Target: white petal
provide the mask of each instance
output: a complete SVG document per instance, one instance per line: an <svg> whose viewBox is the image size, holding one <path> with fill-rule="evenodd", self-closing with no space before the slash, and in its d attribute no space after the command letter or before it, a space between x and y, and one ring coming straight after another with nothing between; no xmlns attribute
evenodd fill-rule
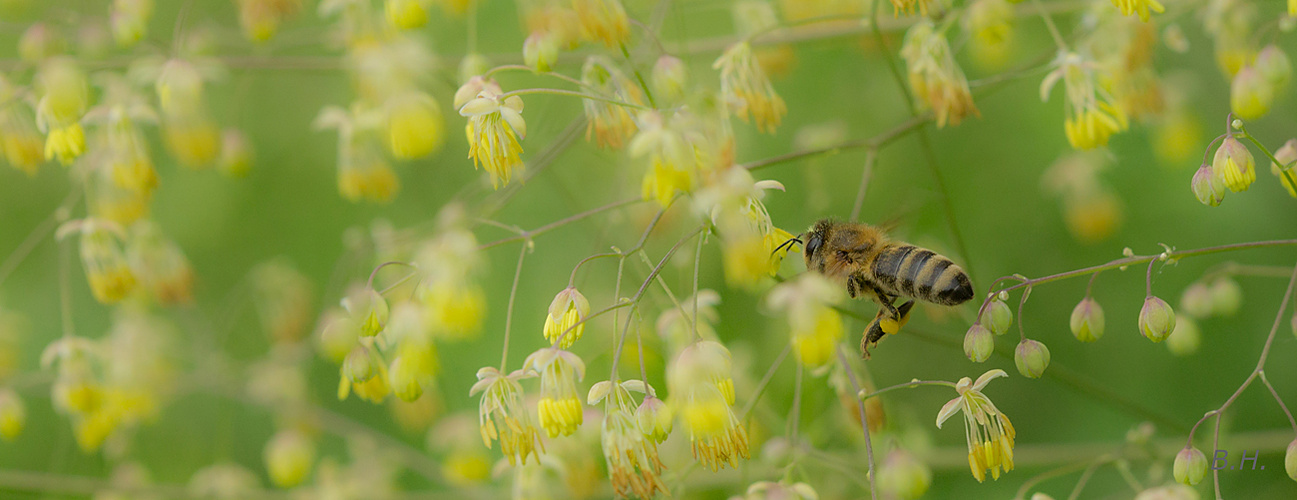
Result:
<svg viewBox="0 0 1297 500"><path fill-rule="evenodd" d="M585 367L583 360L575 354L569 351L563 350L557 351L557 356L561 358L572 366L577 374L578 380L584 379Z"/></svg>
<svg viewBox="0 0 1297 500"><path fill-rule="evenodd" d="M1053 87L1061 78L1063 73L1061 67L1059 70L1055 70L1048 74L1042 82L1040 89L1041 102L1047 102Z"/></svg>
<svg viewBox="0 0 1297 500"><path fill-rule="evenodd" d="M469 395L473 396L480 392L484 391L490 385L495 382L495 378L485 378L487 379L482 379L477 382L471 387Z"/></svg>
<svg viewBox="0 0 1297 500"><path fill-rule="evenodd" d="M988 371L979 377L972 386L972 390L976 391L980 391L990 380L1001 377L1008 377L1007 373L1001 369L994 369Z"/></svg>
<svg viewBox="0 0 1297 500"><path fill-rule="evenodd" d="M467 102L459 111L460 115L465 117L474 116L478 116L495 112L500 110L500 106L495 100L482 97L478 97Z"/></svg>
<svg viewBox="0 0 1297 500"><path fill-rule="evenodd" d="M504 107L510 108L514 110L519 113L523 112L524 107L522 98L516 95L507 97L504 101Z"/></svg>
<svg viewBox="0 0 1297 500"><path fill-rule="evenodd" d="M958 412L961 407L961 397L956 397L945 404L939 412L936 421L937 428L940 429L946 420Z"/></svg>
<svg viewBox="0 0 1297 500"><path fill-rule="evenodd" d="M785 191L785 186L781 182L774 180L763 180L755 183L753 187L759 190L776 189L780 191Z"/></svg>
<svg viewBox="0 0 1297 500"><path fill-rule="evenodd" d="M587 400L587 404L593 405L604 399L609 393L612 387L610 381L601 381L592 386L588 393Z"/></svg>
<svg viewBox="0 0 1297 500"><path fill-rule="evenodd" d="M647 384L643 381L639 380L628 380L621 383L622 387L629 391L637 392L647 394L648 392Z"/></svg>
<svg viewBox="0 0 1297 500"><path fill-rule="evenodd" d="M526 131L526 124L524 120L518 112L507 107L504 107L499 109L502 116L505 120L513 129L520 140L525 139Z"/></svg>

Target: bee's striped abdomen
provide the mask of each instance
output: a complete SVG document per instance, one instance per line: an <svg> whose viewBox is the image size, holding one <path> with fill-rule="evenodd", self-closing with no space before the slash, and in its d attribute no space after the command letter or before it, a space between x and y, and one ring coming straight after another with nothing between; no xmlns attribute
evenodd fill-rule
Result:
<svg viewBox="0 0 1297 500"><path fill-rule="evenodd" d="M906 244L898 244L882 250L873 263L872 269L875 281L889 293L912 297L929 302L946 305L956 305L968 301L973 295L971 284L965 272L947 258L929 250Z"/></svg>

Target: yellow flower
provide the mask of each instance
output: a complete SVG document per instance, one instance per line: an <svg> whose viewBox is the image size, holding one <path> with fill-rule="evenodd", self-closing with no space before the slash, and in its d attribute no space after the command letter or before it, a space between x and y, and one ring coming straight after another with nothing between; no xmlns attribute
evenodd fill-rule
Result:
<svg viewBox="0 0 1297 500"><path fill-rule="evenodd" d="M390 315L390 308L386 300L373 288L364 288L356 287L340 302L343 307L361 327L361 336L372 337L382 331L389 321Z"/></svg>
<svg viewBox="0 0 1297 500"><path fill-rule="evenodd" d="M585 328L584 322L578 324L577 322L586 319L590 313L590 306L588 301L575 287L569 287L558 293L549 307L543 330L544 337L552 344L558 342L561 335L562 341L559 347L566 349L572 346L574 342L580 338Z"/></svg>
<svg viewBox="0 0 1297 500"><path fill-rule="evenodd" d="M632 158L649 158L649 168L642 182L642 198L646 200L656 200L661 207L666 207L678 192L690 192L694 189L697 163L693 149L678 126L667 126L662 115L656 111L647 111L639 115L641 125L629 145L629 152Z"/></svg>
<svg viewBox="0 0 1297 500"><path fill-rule="evenodd" d="M713 68L720 70L722 93L735 116L745 121L753 120L760 131L772 134L787 112L786 104L773 88L769 79L754 57L751 45L745 41L730 46L713 64Z"/></svg>
<svg viewBox="0 0 1297 500"><path fill-rule="evenodd" d="M593 136L599 146L607 148L621 148L630 137L636 133L637 127L628 107L607 102L590 99L583 99L583 107L587 120L587 141ZM618 70L612 62L602 55L588 58L582 69L582 82L599 95L633 104L644 105L644 94L636 84Z"/></svg>
<svg viewBox="0 0 1297 500"><path fill-rule="evenodd" d="M56 158L66 166L78 157L85 152L85 138L83 129L79 123L73 123L65 127L49 129L44 152L47 160Z"/></svg>
<svg viewBox="0 0 1297 500"><path fill-rule="evenodd" d="M258 265L250 274L253 286L253 298L263 330L278 342L292 343L299 339L311 317L313 302L310 281L289 263L282 260L275 260Z"/></svg>
<svg viewBox="0 0 1297 500"><path fill-rule="evenodd" d="M1151 16L1150 12L1163 13L1165 9L1163 5L1156 0L1112 0L1113 5L1117 7L1123 15L1129 16L1137 13L1143 22L1147 22Z"/></svg>
<svg viewBox="0 0 1297 500"><path fill-rule="evenodd" d="M210 119L200 116L191 117L187 116L169 116L163 124L163 131L169 151L184 165L191 168L202 168L210 165L217 157L220 152L221 144L221 134L219 129Z"/></svg>
<svg viewBox="0 0 1297 500"><path fill-rule="evenodd" d="M426 24L428 20L427 8L422 0L385 0L385 10L387 19L392 26L405 30L417 28Z"/></svg>
<svg viewBox="0 0 1297 500"><path fill-rule="evenodd" d="M1095 64L1074 53L1061 53L1056 63L1058 67L1043 80L1040 91L1042 101L1046 101L1054 85L1060 80L1064 82L1067 102L1065 106L1065 132L1071 146L1076 149L1083 150L1105 146L1113 134L1123 131L1128 127L1127 114L1114 104L1112 97L1100 88L1096 81Z"/></svg>
<svg viewBox="0 0 1297 500"><path fill-rule="evenodd" d="M250 40L256 42L265 42L274 36L280 23L301 8L302 0L237 0L239 8L240 22L246 37Z"/></svg>
<svg viewBox="0 0 1297 500"><path fill-rule="evenodd" d="M425 289L423 299L428 311L430 324L434 331L451 340L462 340L474 337L479 332L485 313L485 297L480 287L472 284L433 284Z"/></svg>
<svg viewBox="0 0 1297 500"><path fill-rule="evenodd" d="M791 331L791 342L798 360L807 367L817 369L824 367L831 359L843 332L842 322L839 313L831 307L842 299L842 289L819 274L805 273L796 278L777 285L768 298L771 308L785 314Z"/></svg>
<svg viewBox="0 0 1297 500"><path fill-rule="evenodd" d="M672 407L679 409L682 420L689 432L694 456L704 465L715 471L726 465L736 468L736 457L749 458L747 432L731 410L734 399L733 381L730 377L731 364L729 351L720 344L712 341L701 341L683 349L668 369L668 382Z"/></svg>
<svg viewBox="0 0 1297 500"><path fill-rule="evenodd" d="M0 438L6 441L13 441L22 431L25 423L26 413L24 404L18 394L10 388L0 389Z"/></svg>
<svg viewBox="0 0 1297 500"><path fill-rule="evenodd" d="M1013 469L1013 452L1015 432L1009 420L981 391L991 379L1008 376L1003 370L995 369L985 373L974 382L967 377L961 378L956 385L958 396L945 404L938 414L936 424L939 429L944 422L956 413L962 411L965 417L965 428L969 452L968 459L973 476L980 482L984 481L988 469L994 479L998 479L1002 471L1007 472Z"/></svg>
<svg viewBox="0 0 1297 500"><path fill-rule="evenodd" d="M123 188L149 193L157 186L157 175L142 133L122 109L116 108L111 113L110 121L107 127L107 142L109 153L108 166L112 178L117 185Z"/></svg>
<svg viewBox="0 0 1297 500"><path fill-rule="evenodd" d="M353 202L364 200L380 203L388 203L393 199L400 186L399 180L389 164L379 158L374 162L364 164L346 161L340 162L338 176L338 188L341 195L346 199Z"/></svg>
<svg viewBox="0 0 1297 500"><path fill-rule="evenodd" d="M1106 190L1098 190L1067 197L1064 202L1065 219L1069 232L1080 242L1091 244L1103 241L1112 236L1121 225L1122 215L1120 200Z"/></svg>
<svg viewBox="0 0 1297 500"><path fill-rule="evenodd" d="M520 155L523 151L519 141L526 136L526 124L522 117L523 101L519 96L511 96L502 99L498 87L492 83L486 85L477 93L477 97L466 102L459 110L460 115L467 117L466 134L469 144L469 155L474 161L475 168L482 167L490 174L493 186L497 189L509 183L513 175L522 171L523 165Z"/></svg>
<svg viewBox="0 0 1297 500"><path fill-rule="evenodd" d="M220 156L217 163L221 173L227 176L236 178L245 177L251 169L253 158L253 152L247 138L240 130L230 128L222 131Z"/></svg>
<svg viewBox="0 0 1297 500"><path fill-rule="evenodd" d="M1013 7L1008 0L976 0L968 5L968 13L963 19L964 28L972 33L971 46L975 60L988 69L998 69L1006 63L1011 48L1013 37L1012 25L1014 17Z"/></svg>
<svg viewBox="0 0 1297 500"><path fill-rule="evenodd" d="M45 159L43 141L30 113L24 109L20 109L15 103L7 106L0 106L0 146L8 163L30 175L34 175L41 164Z"/></svg>
<svg viewBox="0 0 1297 500"><path fill-rule="evenodd" d="M378 371L362 381L354 381L348 372L348 368L355 366L344 363L340 370L340 378L337 394L339 400L345 400L353 390L359 398L377 404L382 403L392 391L389 381L390 375L385 365L379 360L374 366Z"/></svg>
<svg viewBox="0 0 1297 500"><path fill-rule="evenodd" d="M901 51L902 57L906 60L910 85L917 96L933 109L938 127L943 127L948 123L957 125L967 116L979 113L972 99L966 77L954 59L945 36L936 30L931 22L926 20L916 24L907 31Z"/></svg>
<svg viewBox="0 0 1297 500"><path fill-rule="evenodd" d="M474 384L470 390L470 396L482 393L479 408L479 429L484 444L490 449L494 441L499 441L503 455L507 458L511 465L526 464L528 456L534 456L539 462L539 453L544 451L543 443L540 439L538 431L531 419L531 413L524 405L522 399L522 389L517 380L523 377L521 369L506 376L494 367L485 367L477 371L478 382Z"/></svg>
<svg viewBox="0 0 1297 500"><path fill-rule="evenodd" d="M387 103L387 143L389 151L398 159L407 160L428 156L437 150L442 143L444 134L441 111L436 101L426 94L418 92L411 92L391 98Z"/></svg>
<svg viewBox="0 0 1297 500"><path fill-rule="evenodd" d="M126 251L126 257L133 272L137 275L141 286L150 292L154 299L163 304L170 304L188 302L192 297L193 272L189 262L177 244L166 237L154 222L142 221L133 225L129 232L130 239Z"/></svg>
<svg viewBox="0 0 1297 500"><path fill-rule="evenodd" d="M98 301L106 304L118 302L127 296L135 287L136 281L119 242L123 235L119 226L106 220L86 219L68 224L79 224L80 236L80 255L91 290ZM77 226L72 225L66 225L60 229L60 236Z"/></svg>
<svg viewBox="0 0 1297 500"><path fill-rule="evenodd" d="M636 410L636 416L639 427L643 434L657 443L663 442L672 431L674 414L670 406L660 399L651 395L646 395L641 404Z"/></svg>
<svg viewBox="0 0 1297 500"><path fill-rule="evenodd" d="M114 0L110 17L112 34L118 46L123 48L132 46L144 37L147 31L148 25L153 13L153 0Z"/></svg>
<svg viewBox="0 0 1297 500"><path fill-rule="evenodd" d="M309 476L314 465L316 451L314 444L306 434L299 430L290 429L278 432L265 446L263 453L269 476L276 486L287 488L300 484Z"/></svg>
<svg viewBox="0 0 1297 500"><path fill-rule="evenodd" d="M1275 86L1264 78L1260 72L1253 66L1244 66L1234 77L1231 84L1230 101L1232 111L1239 117L1245 120L1253 120L1261 118L1269 111L1275 96Z"/></svg>
<svg viewBox="0 0 1297 500"><path fill-rule="evenodd" d="M651 394L652 389L642 381L633 380L617 383L606 381L593 385L586 400L591 406L605 400L605 414L601 432L601 442L610 481L619 497L653 498L657 492L670 493L661 477L664 466L658 456L657 441L643 432L643 427L637 423L637 417L631 413L634 403L630 390ZM645 395L645 403L653 397Z"/></svg>
<svg viewBox="0 0 1297 500"><path fill-rule="evenodd" d="M393 360L389 369L389 379L394 393L401 401L412 402L420 398L424 393L425 387L431 387L437 368L437 362L432 344L415 341L405 341L398 350L398 354Z"/></svg>
<svg viewBox="0 0 1297 500"><path fill-rule="evenodd" d="M541 379L540 398L538 405L538 412L540 424L551 438L561 435L572 435L583 421L583 408L576 390L576 381L584 377L585 366L579 357L569 351L550 348L542 348L528 357L524 364L524 370L538 373Z"/></svg>
<svg viewBox="0 0 1297 500"><path fill-rule="evenodd" d="M486 455L476 450L461 449L452 452L444 459L441 469L442 474L451 485L463 487L480 484L490 479L491 465Z"/></svg>
<svg viewBox="0 0 1297 500"><path fill-rule="evenodd" d="M1224 185L1234 192L1246 191L1256 179L1255 168L1255 162L1249 150L1239 141L1232 136L1225 139L1214 155L1212 166L1213 172L1217 179L1223 181Z"/></svg>
<svg viewBox="0 0 1297 500"><path fill-rule="evenodd" d="M614 47L627 41L629 37L629 20L620 0L572 0L572 7L577 15L582 37L590 41L599 41L610 47Z"/></svg>
<svg viewBox="0 0 1297 500"><path fill-rule="evenodd" d="M1154 153L1165 165L1178 165L1190 161L1194 154L1198 153L1202 138L1202 123L1195 114L1180 111L1168 113L1163 119L1159 120L1153 131L1153 141Z"/></svg>

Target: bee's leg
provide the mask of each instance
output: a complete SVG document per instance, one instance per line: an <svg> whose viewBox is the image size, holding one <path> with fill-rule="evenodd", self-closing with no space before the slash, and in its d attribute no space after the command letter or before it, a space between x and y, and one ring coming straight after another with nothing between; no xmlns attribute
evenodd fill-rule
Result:
<svg viewBox="0 0 1297 500"><path fill-rule="evenodd" d="M876 316L867 326L862 336L861 346L862 358L866 360L870 358L869 348L877 344L885 334L880 324L883 317L881 309Z"/></svg>
<svg viewBox="0 0 1297 500"><path fill-rule="evenodd" d="M855 276L849 276L846 281L847 291L850 298L855 299L857 296L860 290L857 285L857 281Z"/></svg>
<svg viewBox="0 0 1297 500"><path fill-rule="evenodd" d="M903 327L908 321L909 316L912 309L915 304L915 300L910 300L903 303L896 308L899 314L897 318L899 325Z"/></svg>

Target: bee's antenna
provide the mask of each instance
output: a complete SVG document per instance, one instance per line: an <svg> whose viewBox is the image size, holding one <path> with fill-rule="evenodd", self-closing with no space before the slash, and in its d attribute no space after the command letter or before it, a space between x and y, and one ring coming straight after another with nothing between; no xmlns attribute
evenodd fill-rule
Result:
<svg viewBox="0 0 1297 500"><path fill-rule="evenodd" d="M790 249L793 244L801 244L803 243L798 237L794 237L789 239L782 243L778 246L772 251L772 255L777 253L786 247Z"/></svg>

